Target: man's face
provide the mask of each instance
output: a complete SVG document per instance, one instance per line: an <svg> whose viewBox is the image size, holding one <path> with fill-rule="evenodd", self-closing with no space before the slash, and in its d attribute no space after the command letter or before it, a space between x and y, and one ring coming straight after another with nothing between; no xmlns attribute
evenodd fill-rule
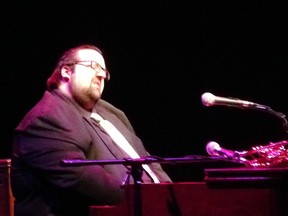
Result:
<svg viewBox="0 0 288 216"><path fill-rule="evenodd" d="M84 49L78 51L78 55L77 60L74 65L73 70L70 77L69 86L72 96L77 100L81 100L81 103L88 101L95 101L99 100L101 96L104 89L104 81L106 77L107 79L108 74L106 71L106 67L105 62L103 57L100 53L95 50L91 49Z"/></svg>

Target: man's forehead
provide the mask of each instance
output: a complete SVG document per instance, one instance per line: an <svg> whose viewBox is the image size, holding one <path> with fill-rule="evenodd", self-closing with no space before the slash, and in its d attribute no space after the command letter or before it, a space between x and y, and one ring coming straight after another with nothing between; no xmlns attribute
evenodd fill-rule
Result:
<svg viewBox="0 0 288 216"><path fill-rule="evenodd" d="M77 54L78 54L78 60L81 61L79 60L86 61L91 61L89 60L97 62L102 68L106 69L105 61L102 55L97 51L93 49L81 49L83 50L79 50Z"/></svg>

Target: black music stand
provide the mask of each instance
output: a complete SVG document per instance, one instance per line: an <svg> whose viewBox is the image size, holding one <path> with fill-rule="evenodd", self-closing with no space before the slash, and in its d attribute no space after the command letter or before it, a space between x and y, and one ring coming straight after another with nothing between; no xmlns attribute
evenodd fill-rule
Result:
<svg viewBox="0 0 288 216"><path fill-rule="evenodd" d="M219 161L224 161L235 162L239 163L239 161L234 161L228 158L219 156L189 156L178 158L162 158L153 156L149 156L144 158L138 158L136 159L128 158L117 160L65 160L61 161L61 165L66 166L72 166L95 165L119 164L127 166L131 166L131 170L128 174L128 180L130 175L132 175L134 182L134 192L133 196L134 208L134 216L142 216L142 207L141 194L142 174L143 170L142 165L145 164L157 163L166 164L189 163L203 163ZM127 177L124 182L126 184Z"/></svg>

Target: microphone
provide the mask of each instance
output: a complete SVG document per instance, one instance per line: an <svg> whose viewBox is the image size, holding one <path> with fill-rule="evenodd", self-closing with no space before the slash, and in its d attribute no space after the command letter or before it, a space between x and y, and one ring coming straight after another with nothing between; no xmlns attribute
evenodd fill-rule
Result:
<svg viewBox="0 0 288 216"><path fill-rule="evenodd" d="M220 147L220 146L217 142L213 141L211 141L207 143L206 148L207 153L212 156L223 156L226 158L231 159L234 161L235 161L246 164L247 163L247 159L244 157L247 155L247 151L243 151L239 152L240 151L234 151L230 150Z"/></svg>
<svg viewBox="0 0 288 216"><path fill-rule="evenodd" d="M234 158L240 155L239 154L238 152L231 151L233 150L228 150L224 148L220 147L220 146L217 142L211 141L207 143L206 148L207 153L212 156L223 156L227 158Z"/></svg>
<svg viewBox="0 0 288 216"><path fill-rule="evenodd" d="M202 94L201 98L203 105L207 106L220 105L236 107L241 108L248 108L258 106L258 104L256 103L251 102L242 100L235 98L237 99L232 98L228 98L216 96L208 92Z"/></svg>

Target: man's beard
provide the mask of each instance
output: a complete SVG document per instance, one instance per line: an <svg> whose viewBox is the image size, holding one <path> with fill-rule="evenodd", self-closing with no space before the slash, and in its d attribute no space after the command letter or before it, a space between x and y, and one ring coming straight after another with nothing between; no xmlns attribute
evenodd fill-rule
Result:
<svg viewBox="0 0 288 216"><path fill-rule="evenodd" d="M76 102L82 106L82 107L87 108L88 105L89 107L93 105L94 106L101 97L101 94L99 90L90 87L90 88L78 90L78 91L73 93L73 97Z"/></svg>

